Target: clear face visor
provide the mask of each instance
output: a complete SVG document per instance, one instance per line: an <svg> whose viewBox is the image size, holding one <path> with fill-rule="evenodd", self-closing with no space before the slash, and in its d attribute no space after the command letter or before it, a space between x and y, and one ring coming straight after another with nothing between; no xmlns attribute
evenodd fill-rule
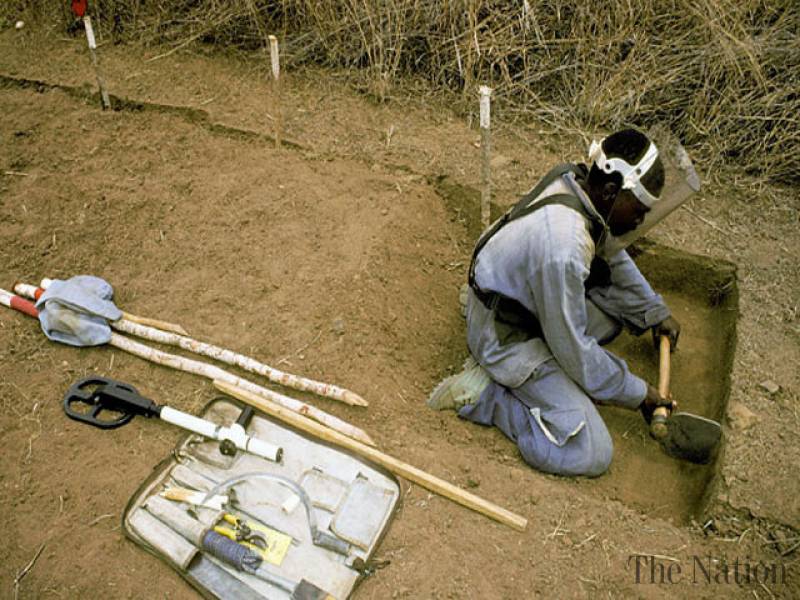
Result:
<svg viewBox="0 0 800 600"><path fill-rule="evenodd" d="M649 205L636 191L636 183L642 190L644 188L638 180L639 175L635 171L636 166L632 166L619 159L610 159L610 161L618 160L633 168L633 176L630 181L633 187L628 187L650 210L645 216L644 221L632 231L620 236L612 236L609 232L598 248L598 254L608 259L641 237L686 201L694 193L700 189L700 181L690 158L681 144L666 128L656 126L646 133L653 142L643 158L637 163L641 165L653 148L657 146L661 151L656 150L656 156L660 156L665 172L665 182L662 194ZM641 174L647 173L647 169L642 169ZM653 197L645 188L647 196Z"/></svg>

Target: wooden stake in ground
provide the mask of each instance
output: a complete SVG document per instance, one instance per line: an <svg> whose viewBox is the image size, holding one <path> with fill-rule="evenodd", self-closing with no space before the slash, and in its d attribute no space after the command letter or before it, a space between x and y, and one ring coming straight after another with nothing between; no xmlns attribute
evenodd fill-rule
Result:
<svg viewBox="0 0 800 600"><path fill-rule="evenodd" d="M281 130L282 126L281 103L280 63L279 60L279 50L277 37L269 34L271 67L274 84L274 90L273 94L274 100L275 124L275 141L276 147L280 147L281 143Z"/></svg>
<svg viewBox="0 0 800 600"><path fill-rule="evenodd" d="M490 125L491 99L492 89L486 86L480 86L479 90L480 96L480 123L481 167L481 223L483 231L490 226L491 219L490 212L491 190L491 175L490 168L491 148Z"/></svg>
<svg viewBox="0 0 800 600"><path fill-rule="evenodd" d="M526 519L421 470L341 434L265 399L254 395L246 390L224 381L213 381L218 389L251 405L266 413L283 421L298 429L312 434L325 441L347 449L426 489L520 531L524 530L528 524Z"/></svg>
<svg viewBox="0 0 800 600"><path fill-rule="evenodd" d="M110 99L100 67L96 51L96 42L90 18L88 15L83 15L83 21L85 30L92 63L95 70L98 85L100 90L102 105L103 109L111 109Z"/></svg>

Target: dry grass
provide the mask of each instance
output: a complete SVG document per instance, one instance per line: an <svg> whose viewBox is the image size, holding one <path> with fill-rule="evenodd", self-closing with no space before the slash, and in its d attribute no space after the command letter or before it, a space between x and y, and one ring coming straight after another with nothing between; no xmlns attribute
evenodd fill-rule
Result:
<svg viewBox="0 0 800 600"><path fill-rule="evenodd" d="M310 63L349 68L355 80L367 83L370 92L381 99L390 98L394 84L405 76L422 77L435 87L460 93L465 106L474 102L478 84L488 84L495 88L495 106L505 120L542 121L554 128L592 132L627 125L646 127L658 122L668 124L701 161L707 172L722 165L733 165L751 175L783 182L800 181L800 5L794 0L615 0L603 4L570 0L332 0L324 2L313 0L96 0L96 17L116 34L175 46L194 40L250 48L264 47L266 33L276 33L283 39L284 65ZM40 18L64 13L66 2L36 0L16 9Z"/></svg>

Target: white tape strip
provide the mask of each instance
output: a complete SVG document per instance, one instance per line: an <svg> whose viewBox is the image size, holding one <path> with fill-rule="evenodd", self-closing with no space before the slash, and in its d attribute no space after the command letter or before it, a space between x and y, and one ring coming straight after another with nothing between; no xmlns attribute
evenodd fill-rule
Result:
<svg viewBox="0 0 800 600"><path fill-rule="evenodd" d="M292 494L285 500L281 507L284 513L290 514L296 509L300 502L300 498L296 494Z"/></svg>
<svg viewBox="0 0 800 600"><path fill-rule="evenodd" d="M272 73L275 80L279 80L280 71L279 56L278 41L275 35L269 35L270 47L270 52Z"/></svg>
<svg viewBox="0 0 800 600"><path fill-rule="evenodd" d="M14 285L13 291L18 295L32 300L35 299L35 293L37 289L35 286L28 284L22 283L18 283Z"/></svg>
<svg viewBox="0 0 800 600"><path fill-rule="evenodd" d="M480 86L479 90L480 96L480 127L488 129L490 126L490 106L492 89L486 86Z"/></svg>
<svg viewBox="0 0 800 600"><path fill-rule="evenodd" d="M93 50L96 49L96 42L94 33L90 18L86 15L83 20L85 28L89 48Z"/></svg>

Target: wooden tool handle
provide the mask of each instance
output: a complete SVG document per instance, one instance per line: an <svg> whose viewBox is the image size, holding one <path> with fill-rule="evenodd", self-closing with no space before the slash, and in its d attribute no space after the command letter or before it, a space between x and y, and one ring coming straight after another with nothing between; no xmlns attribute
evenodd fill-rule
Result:
<svg viewBox="0 0 800 600"><path fill-rule="evenodd" d="M426 489L520 531L524 531L527 525L526 519L443 480L381 452L375 448L359 442L325 426L317 423L299 414L286 409L249 391L225 381L214 380L215 387L227 394L250 404L256 405L262 411L300 430L311 434L320 439L351 451Z"/></svg>
<svg viewBox="0 0 800 600"><path fill-rule="evenodd" d="M658 391L661 396L665 398L669 398L670 364L670 341L668 336L661 336L659 344L659 376ZM650 432L653 437L657 439L663 439L668 434L666 422L669 415L669 407L661 406L656 408L653 414L650 425Z"/></svg>

